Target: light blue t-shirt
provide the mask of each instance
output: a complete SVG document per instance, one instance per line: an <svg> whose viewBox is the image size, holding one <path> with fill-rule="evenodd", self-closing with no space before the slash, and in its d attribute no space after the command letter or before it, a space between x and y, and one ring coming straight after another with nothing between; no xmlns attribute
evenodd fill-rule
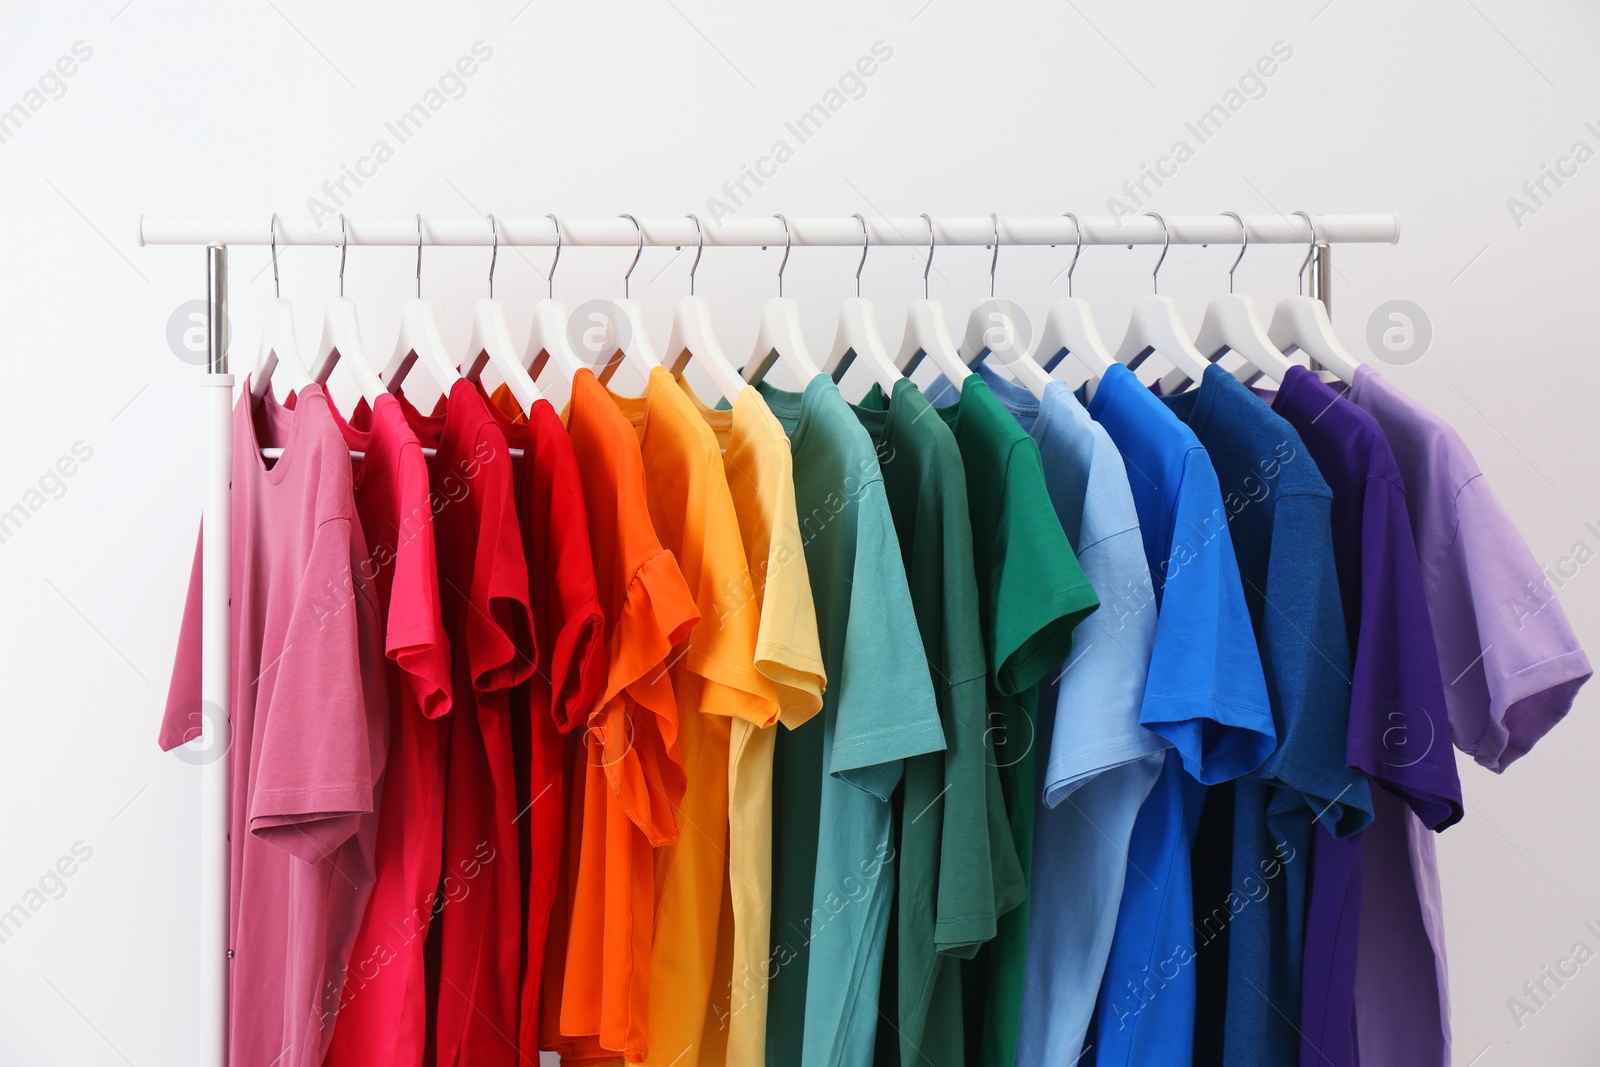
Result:
<svg viewBox="0 0 1600 1067"><path fill-rule="evenodd" d="M1140 726L1140 713L1156 628L1157 608L1128 477L1115 445L1063 382L1051 382L1041 400L982 364L977 369L997 396L1039 444L1049 496L1080 564L1101 602L1101 609L1077 625L1073 652L1060 672L1055 700L1041 693L1041 715L1054 708L1054 726L1041 730L1043 779L1036 812L1026 973L1017 1056L1018 1064L1071 1064L1080 1057L1106 964L1127 871L1127 852L1135 818L1160 772L1168 742Z"/></svg>
<svg viewBox="0 0 1600 1067"><path fill-rule="evenodd" d="M1146 1064L1188 1064L1192 1058L1196 990L1190 852L1204 799L1204 786L1253 772L1277 747L1273 719L1216 473L1197 437L1123 366L1113 366L1104 376L1087 408L1122 452L1159 608L1154 643L1141 709L1141 723L1174 744L1135 821L1129 847L1128 871L1095 1017L1095 1062L1102 1067L1141 1067Z"/></svg>
<svg viewBox="0 0 1600 1067"><path fill-rule="evenodd" d="M822 714L779 739L775 761L773 960L769 1062L807 1067L850 1067L871 1062L879 1014L878 998L896 877L890 800L909 757L945 749L946 742L874 444L830 378L817 376L801 395L761 386L768 405L790 436L798 512L828 681ZM795 1048L795 1023L801 1023L803 1039ZM796 968L804 968L803 993L797 982ZM816 813L814 837L806 809ZM803 998L803 1023L794 1016Z"/></svg>

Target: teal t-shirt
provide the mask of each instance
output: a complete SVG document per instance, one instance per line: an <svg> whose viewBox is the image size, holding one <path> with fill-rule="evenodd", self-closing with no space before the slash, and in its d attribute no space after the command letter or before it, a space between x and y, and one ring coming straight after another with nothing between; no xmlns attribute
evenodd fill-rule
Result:
<svg viewBox="0 0 1600 1067"><path fill-rule="evenodd" d="M1007 825L1001 796L987 782L995 762L988 734L985 661L963 459L954 434L909 380L899 381L888 405L875 388L855 410L876 444L923 646L946 735L947 750L908 759L903 784L896 798L899 885L884 972L883 1012L896 1003L895 1027L879 1026L876 1064L906 1067L961 1067L965 1058L959 965L943 956L969 958L996 934L998 916L1021 903L1026 889L1010 833L991 835L990 827Z"/></svg>
<svg viewBox="0 0 1600 1067"><path fill-rule="evenodd" d="M780 1067L853 1067L870 1062L879 1014L878 993L895 879L896 860L890 803L906 759L946 748L943 731L873 441L830 379L819 375L800 395L761 385L763 396L791 439L797 508L828 680L823 711L798 729L779 733L774 768L772 982L769 990L768 1063Z"/></svg>
<svg viewBox="0 0 1600 1067"><path fill-rule="evenodd" d="M1049 497L1039 448L976 373L964 380L957 402L935 409L955 433L966 471L981 620L989 670L990 735L995 752L995 770L1008 825L1026 879L1031 869L1035 801L1038 793L1038 683L1058 675L1072 647L1073 629L1100 604L1078 563ZM963 965L962 982L967 1014L966 1063L1014 1067L1027 953L1028 906L1025 902L1001 917L996 938Z"/></svg>

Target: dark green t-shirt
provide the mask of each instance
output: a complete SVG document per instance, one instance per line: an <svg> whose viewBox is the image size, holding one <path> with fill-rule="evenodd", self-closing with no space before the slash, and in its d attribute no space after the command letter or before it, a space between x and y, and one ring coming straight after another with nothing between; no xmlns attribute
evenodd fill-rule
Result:
<svg viewBox="0 0 1600 1067"><path fill-rule="evenodd" d="M1071 648L1073 628L1099 605L1095 592L1079 566L1048 495L1038 446L976 373L963 381L958 402L935 409L955 433L965 468L982 631L989 671L989 730L995 753L995 769L1011 835L1026 879L1031 868L1034 808L1040 785L1036 768L1038 683L1058 677ZM1001 917L996 938L963 966L967 1063L1014 1067L1026 955L1028 909L1026 902Z"/></svg>
<svg viewBox="0 0 1600 1067"><path fill-rule="evenodd" d="M875 443L921 638L947 742L947 751L908 759L897 803L899 884L880 1000L886 1015L890 1002L897 1002L897 1026L879 1026L876 1062L884 1067L961 1067L964 1052L959 964L943 961L943 954L967 958L996 934L999 915L1021 903L1026 891L998 792L989 789L987 778L995 762L987 735L986 672L964 466L954 434L931 410L916 386L904 379L897 383L888 407L876 389L854 410ZM991 841L991 823L1002 829Z"/></svg>

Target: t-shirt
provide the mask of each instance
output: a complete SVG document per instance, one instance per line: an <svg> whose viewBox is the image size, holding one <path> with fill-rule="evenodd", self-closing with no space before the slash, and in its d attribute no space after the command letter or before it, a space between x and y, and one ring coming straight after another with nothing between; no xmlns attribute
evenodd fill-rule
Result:
<svg viewBox="0 0 1600 1067"><path fill-rule="evenodd" d="M566 423L579 468L608 655L606 686L590 711L577 754L569 811L565 883L552 932L546 950L540 1022L541 1045L569 1061L624 1056L635 1063L643 1057L647 1044L651 948L655 923L655 850L679 839L678 809L687 784L678 744L679 718L669 671L671 658L701 616L673 554L662 546L651 521L638 434L591 372L584 368L574 376Z"/></svg>
<svg viewBox="0 0 1600 1067"><path fill-rule="evenodd" d="M755 612L760 618L754 662L775 687L782 723L791 730L821 711L826 683L813 599L796 510L792 460L788 437L755 388L745 388L735 398L731 410L715 410L700 404L684 384L683 388L717 438L752 580L748 588L731 591L723 610ZM776 731L737 717L730 722L728 886L720 928L728 950L721 952L706 1021L703 1060L735 1067L760 1067L764 1064L771 935L773 761Z"/></svg>
<svg viewBox="0 0 1600 1067"><path fill-rule="evenodd" d="M1454 744L1494 771L1503 771L1564 716L1592 671L1554 595L1575 560L1582 561L1590 549L1580 541L1547 579L1455 431L1366 366L1360 366L1348 395L1381 425L1407 487L1407 504L1432 620ZM1416 818L1392 818L1367 836L1366 853L1391 855L1390 867L1409 857L1416 891L1389 905L1374 907L1363 923L1357 974L1357 1024L1361 1056L1373 1063L1425 1062L1430 1058L1449 1060L1449 1025L1442 922L1433 838ZM1401 982L1418 980L1426 955L1433 955L1438 1012L1402 1017ZM1387 946L1401 945L1413 965L1390 971L1383 966Z"/></svg>
<svg viewBox="0 0 1600 1067"><path fill-rule="evenodd" d="M1129 869L1097 1007L1094 1038L1097 1064L1188 1063L1192 1058L1196 989L1190 853L1206 786L1256 771L1277 746L1272 714L1215 468L1195 435L1120 364L1105 373L1087 408L1122 452L1138 516L1157 609L1156 632L1141 710L1141 723L1174 745L1135 821L1129 845Z"/></svg>
<svg viewBox="0 0 1600 1067"><path fill-rule="evenodd" d="M512 706L528 712L513 718L518 765L517 794L523 877L524 943L518 1045L526 1061L538 1061L538 1013L544 952L560 875L565 827L564 797L568 796L566 735L583 724L605 684L604 623L599 604L580 476L571 441L551 403L537 400L525 418L509 388L501 384L490 401L509 448L522 450L515 486L516 507L528 569L535 644L540 651L541 667L512 694Z"/></svg>
<svg viewBox="0 0 1600 1067"><path fill-rule="evenodd" d="M1095 591L1078 564L1051 502L1037 445L995 397L983 379L973 374L964 382L957 402L936 409L954 431L966 470L980 608L989 673L988 700L997 777L1010 832L1025 880L1031 877L1034 813L1038 788L1039 682L1058 675L1072 645L1074 627L1099 606ZM963 994L967 1004L967 1062L1009 1067L1015 1062L1027 952L1028 907L1025 902L1000 918L996 938L963 966Z"/></svg>
<svg viewBox="0 0 1600 1067"><path fill-rule="evenodd" d="M1197 1019L1197 1059L1228 1064L1291 1063L1298 1057L1297 1025L1313 822L1339 838L1353 836L1373 820L1368 780L1346 764L1350 663L1329 522L1333 496L1297 431L1221 367L1208 365L1198 389L1164 400L1202 442L1217 474L1271 704L1278 747L1253 774L1209 790L1193 855L1195 914L1201 997Z"/></svg>
<svg viewBox="0 0 1600 1067"><path fill-rule="evenodd" d="M438 1064L516 1064L522 897L511 689L525 681L538 665L529 605L528 574L515 510L513 463L504 437L475 383L460 379L440 403L440 414L422 415L402 395L397 398L420 442L437 449L428 466L434 496L444 502L434 516L443 619L453 647L454 704L446 723L447 773L440 905L429 935L438 934L435 1040Z"/></svg>
<svg viewBox="0 0 1600 1067"><path fill-rule="evenodd" d="M909 758L897 800L899 877L894 922L886 952L883 1001L895 995L894 1026L879 1026L877 1063L961 1065L964 1053L960 965L943 957L969 958L996 934L999 915L1021 904L1026 886L1005 821L1002 799L988 780L996 772L987 712L985 661L965 471L956 437L942 419L929 417L929 404L909 380L901 379L888 405L875 387L855 410L878 451L885 491L897 533L920 635L943 725L946 749ZM990 826L999 827L998 842L990 842Z"/></svg>
<svg viewBox="0 0 1600 1067"><path fill-rule="evenodd" d="M729 744L731 720L739 718L761 728L777 724L779 712L775 687L754 665L760 615L737 609L752 583L718 441L670 372L660 366L650 372L644 397L611 397L639 434L650 517L663 546L674 554L701 616L668 667L679 716L678 744L688 783L677 812L688 831L656 853L656 924L651 957L648 1064L694 1067L700 1062L707 1010L712 997L722 902L728 877Z"/></svg>
<svg viewBox="0 0 1600 1067"><path fill-rule="evenodd" d="M231 721L229 827L229 1061L313 1067L320 1064L335 1022L347 963L374 880L373 864L389 711L384 676L384 641L372 584L361 575L368 548L353 497L347 449L320 386L303 388L292 411L253 398L247 377L234 410L231 481L229 715ZM200 736L204 720L220 713L202 698L202 559L197 547L159 743L167 751ZM282 455L269 466L259 452L262 441L283 445Z"/></svg>
<svg viewBox="0 0 1600 1067"><path fill-rule="evenodd" d="M325 1062L330 1067L371 1062L374 1057L405 1067L420 1067L427 1056L424 946L436 902L443 835L445 771L442 726L435 720L450 709L450 645L442 622L433 520L434 508L425 456L398 403L385 393L371 410L363 402L354 419L367 430L348 425L333 411L349 448L365 455L352 472L356 506L367 541L359 576L372 584L384 625L389 707L389 738L375 857L376 878L344 979L341 1008Z"/></svg>
<svg viewBox="0 0 1600 1067"><path fill-rule="evenodd" d="M1027 952L1017 1063L1070 1064L1080 1057L1104 971L1127 870L1127 852L1135 816L1159 774L1167 742L1138 724L1156 626L1152 587L1127 474L1113 442L1062 382L1051 382L1040 399L981 363L976 371L1039 446L1047 490L1065 534L1102 606L1074 630L1075 650L1060 673L1055 699L1041 693L1039 766L1043 767L1035 818Z"/></svg>
<svg viewBox="0 0 1600 1067"><path fill-rule="evenodd" d="M760 385L763 396L791 439L797 506L828 684L821 715L779 736L774 769L774 863L767 1055L773 1067L864 1064L872 1057L884 945L895 882L890 797L900 780L904 759L946 747L873 442L829 377L817 376L800 395Z"/></svg>
<svg viewBox="0 0 1600 1067"><path fill-rule="evenodd" d="M1543 572L1455 430L1399 390L1365 364L1358 368L1348 396L1380 424L1406 486L1406 501L1432 621L1455 745L1497 773L1524 754L1568 712L1577 692L1593 672L1555 595L1572 559L1586 559L1587 544L1555 568L1555 579Z"/></svg>
<svg viewBox="0 0 1600 1067"><path fill-rule="evenodd" d="M1291 368L1271 403L1297 430L1333 492L1332 531L1346 630L1353 661L1347 756L1349 763L1401 797L1428 826L1440 830L1461 818L1460 788L1450 744L1443 685L1407 511L1404 484L1385 436L1374 419L1303 368ZM1368 910L1416 907L1418 889L1408 856L1366 851L1363 841L1339 841L1319 829L1314 844L1303 974L1300 1063L1354 1060L1352 1021L1357 949ZM1437 986L1431 952L1409 952L1399 943L1386 947L1384 966L1406 972L1409 1010L1438 1024ZM1377 805L1374 825L1404 817L1397 806ZM1374 844L1396 839L1395 831L1369 834Z"/></svg>

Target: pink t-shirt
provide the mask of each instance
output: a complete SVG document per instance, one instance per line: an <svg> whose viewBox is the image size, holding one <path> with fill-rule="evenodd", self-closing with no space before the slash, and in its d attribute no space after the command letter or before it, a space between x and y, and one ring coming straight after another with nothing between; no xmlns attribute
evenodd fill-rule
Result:
<svg viewBox="0 0 1600 1067"><path fill-rule="evenodd" d="M252 403L248 380L235 407L231 515L231 790L229 1062L317 1067L326 1048L349 954L372 886L377 797L384 766L388 730L382 639L373 588L359 577L367 549L353 498L347 448L320 386L306 387L293 410ZM198 735L201 724L201 560L197 551L159 743L169 750ZM285 449L269 468L259 452L262 441Z"/></svg>

